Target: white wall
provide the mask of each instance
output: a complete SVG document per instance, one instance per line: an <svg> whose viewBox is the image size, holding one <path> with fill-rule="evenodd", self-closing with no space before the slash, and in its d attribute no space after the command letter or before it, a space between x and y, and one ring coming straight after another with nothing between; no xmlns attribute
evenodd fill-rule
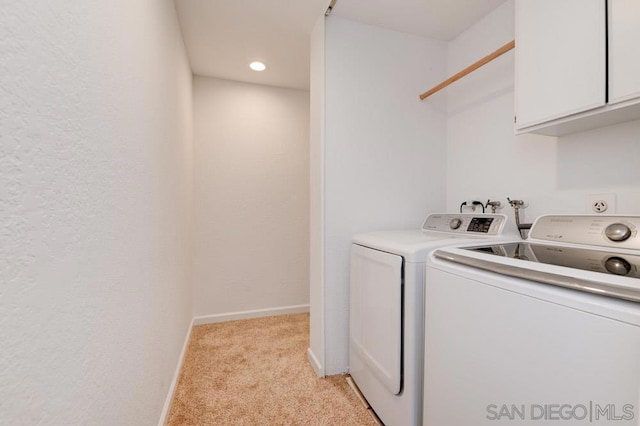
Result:
<svg viewBox="0 0 640 426"><path fill-rule="evenodd" d="M321 293L323 298L324 354L315 358L323 358L326 375L344 372L348 366L348 280L350 240L353 234L364 231L394 228L418 228L428 212L442 210L445 202L445 126L444 103L423 103L418 100L419 94L442 80L445 74L445 43L382 29L331 16L325 23L325 122L322 152L324 160L316 149L312 154L312 169L318 164L323 164L324 230L324 261ZM312 277L314 285L321 281Z"/></svg>
<svg viewBox="0 0 640 426"><path fill-rule="evenodd" d="M325 123L325 16L320 16L316 22L310 38L310 179L310 310L310 344L308 352L309 361L318 376L325 376L324 347L325 343L324 310L324 145Z"/></svg>
<svg viewBox="0 0 640 426"><path fill-rule="evenodd" d="M195 217L194 280L193 304L195 316L221 315L244 311L308 305L309 298L309 92L199 77L194 77L194 175Z"/></svg>
<svg viewBox="0 0 640 426"><path fill-rule="evenodd" d="M0 15L0 263L0 424L147 425L158 422L191 317L190 258L191 234L191 78L172 0L86 2L79 0L54 0L45 2L3 2Z"/></svg>
<svg viewBox="0 0 640 426"><path fill-rule="evenodd" d="M426 102L438 101L438 97L446 97L448 106L447 125L447 208L455 211L462 201L472 199L485 201L489 198L501 200L506 206L506 197L525 200L528 204L525 210L525 221L532 221L542 213L588 213L585 200L587 194L610 192L616 193L618 213L640 213L640 169L636 164L640 151L637 136L640 132L640 122L633 122L560 138L531 135L513 136L514 105L514 53L510 52L454 84ZM514 3L510 0L448 44L447 74L455 73L514 38ZM501 211L513 218L513 210L508 207ZM614 159L610 153L623 153Z"/></svg>

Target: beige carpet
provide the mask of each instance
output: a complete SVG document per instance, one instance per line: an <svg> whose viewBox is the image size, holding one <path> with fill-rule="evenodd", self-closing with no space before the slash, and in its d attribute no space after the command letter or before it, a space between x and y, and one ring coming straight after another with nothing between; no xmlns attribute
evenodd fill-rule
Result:
<svg viewBox="0 0 640 426"><path fill-rule="evenodd" d="M377 425L376 421L363 406L345 381L345 376L334 376L323 379L317 377L307 362L306 353L308 346L309 314L295 314L198 326L193 329L181 375L168 418L168 425Z"/></svg>

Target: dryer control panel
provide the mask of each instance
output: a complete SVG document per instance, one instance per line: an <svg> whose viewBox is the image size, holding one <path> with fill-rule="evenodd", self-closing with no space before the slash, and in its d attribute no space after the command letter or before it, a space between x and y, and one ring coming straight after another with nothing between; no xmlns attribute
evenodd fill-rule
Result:
<svg viewBox="0 0 640 426"><path fill-rule="evenodd" d="M503 231L507 219L505 215L499 214L431 214L426 219L422 226L423 230L444 232L460 234L500 235Z"/></svg>

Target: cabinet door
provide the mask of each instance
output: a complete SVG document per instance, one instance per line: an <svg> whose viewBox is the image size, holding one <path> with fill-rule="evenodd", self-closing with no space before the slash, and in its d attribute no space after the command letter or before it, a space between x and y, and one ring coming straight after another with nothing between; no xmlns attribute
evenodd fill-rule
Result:
<svg viewBox="0 0 640 426"><path fill-rule="evenodd" d="M516 0L516 129L542 123L605 105L606 99L606 0Z"/></svg>
<svg viewBox="0 0 640 426"><path fill-rule="evenodd" d="M640 96L640 0L609 0L609 103L615 103Z"/></svg>

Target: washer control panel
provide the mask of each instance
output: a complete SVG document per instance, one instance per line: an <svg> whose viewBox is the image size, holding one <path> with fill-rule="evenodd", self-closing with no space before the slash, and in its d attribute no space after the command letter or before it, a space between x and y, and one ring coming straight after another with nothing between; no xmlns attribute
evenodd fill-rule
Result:
<svg viewBox="0 0 640 426"><path fill-rule="evenodd" d="M577 216L563 215L548 215L539 217L534 224L529 235L531 239L554 241L568 243L631 249L640 250L640 237L637 232L640 227L640 216L609 216L581 215ZM620 267L612 263L611 266L615 268Z"/></svg>
<svg viewBox="0 0 640 426"><path fill-rule="evenodd" d="M505 215L497 214L431 214L426 219L422 226L422 230L446 232L461 234L501 235L507 219Z"/></svg>
<svg viewBox="0 0 640 426"><path fill-rule="evenodd" d="M618 242L620 241L624 241L630 238L632 234L631 229L627 224L621 223L612 223L605 228L605 235L609 240Z"/></svg>

